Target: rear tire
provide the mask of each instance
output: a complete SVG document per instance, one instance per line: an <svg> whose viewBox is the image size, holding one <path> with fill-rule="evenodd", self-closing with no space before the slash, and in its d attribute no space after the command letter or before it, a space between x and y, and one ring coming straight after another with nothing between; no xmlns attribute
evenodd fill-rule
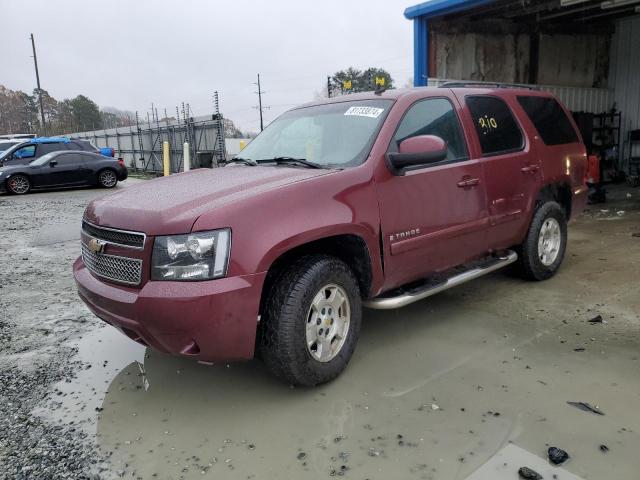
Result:
<svg viewBox="0 0 640 480"><path fill-rule="evenodd" d="M527 279L540 281L547 279L556 274L564 258L567 241L567 221L564 210L557 202L552 201L541 204L535 211L524 242L516 249L519 255L520 274Z"/></svg>
<svg viewBox="0 0 640 480"><path fill-rule="evenodd" d="M27 194L31 189L31 183L28 177L24 175L20 174L16 174L7 180L6 184L7 190L11 193L16 195L20 195Z"/></svg>
<svg viewBox="0 0 640 480"><path fill-rule="evenodd" d="M361 299L357 281L349 267L337 258L325 255L311 255L299 258L280 276L268 294L258 334L259 338L258 345L261 357L269 370L278 377L296 386L315 386L332 380L345 369L355 349L361 324Z"/></svg>
<svg viewBox="0 0 640 480"><path fill-rule="evenodd" d="M109 169L105 169L100 171L98 175L98 184L103 188L114 188L117 183L117 175L113 170Z"/></svg>

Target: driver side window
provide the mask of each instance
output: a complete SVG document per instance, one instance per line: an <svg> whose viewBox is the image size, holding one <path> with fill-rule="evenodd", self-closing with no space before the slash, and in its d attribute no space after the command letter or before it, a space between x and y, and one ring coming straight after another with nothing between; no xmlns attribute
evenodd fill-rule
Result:
<svg viewBox="0 0 640 480"><path fill-rule="evenodd" d="M26 146L16 150L13 154L14 157L19 159L30 158L34 157L35 155L36 146L34 145L28 145Z"/></svg>
<svg viewBox="0 0 640 480"><path fill-rule="evenodd" d="M396 147L405 139L420 135L433 135L442 138L447 144L447 156L446 161L464 160L468 158L468 153L457 115L450 101L444 98L432 98L419 101L408 109L399 126L394 137L394 142Z"/></svg>

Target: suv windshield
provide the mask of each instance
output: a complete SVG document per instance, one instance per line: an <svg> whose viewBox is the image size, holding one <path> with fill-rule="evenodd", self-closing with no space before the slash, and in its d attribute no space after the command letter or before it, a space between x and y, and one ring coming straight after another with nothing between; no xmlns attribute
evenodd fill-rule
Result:
<svg viewBox="0 0 640 480"><path fill-rule="evenodd" d="M288 111L272 123L237 156L248 161L259 162L274 159L306 160L318 166L342 168L361 164L368 154L378 129L392 104L391 100L374 100L351 101L307 107Z"/></svg>

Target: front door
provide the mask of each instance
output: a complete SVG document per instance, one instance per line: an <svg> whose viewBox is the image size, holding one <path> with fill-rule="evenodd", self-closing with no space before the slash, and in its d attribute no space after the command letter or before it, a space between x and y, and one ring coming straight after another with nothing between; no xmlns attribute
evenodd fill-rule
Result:
<svg viewBox="0 0 640 480"><path fill-rule="evenodd" d="M68 153L62 153L52 158L53 162L46 164L42 167L43 171L42 182L41 186L47 186L51 187L58 186L76 185L85 183L86 173L87 167L80 153L70 152Z"/></svg>
<svg viewBox="0 0 640 480"><path fill-rule="evenodd" d="M484 180L481 161L470 159L467 144L460 125L457 109L451 99L438 97L420 100L409 108L400 123L389 148L395 152L401 140L418 135L436 135L447 141L448 153L446 160L406 172L404 176L390 176L377 181L385 257L386 288L390 288L463 263L487 250L485 232L487 217Z"/></svg>

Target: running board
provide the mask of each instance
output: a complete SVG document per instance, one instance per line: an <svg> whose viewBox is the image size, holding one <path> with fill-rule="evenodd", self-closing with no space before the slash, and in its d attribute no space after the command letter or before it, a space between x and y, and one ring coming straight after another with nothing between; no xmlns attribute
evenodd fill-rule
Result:
<svg viewBox="0 0 640 480"><path fill-rule="evenodd" d="M378 297L374 298L363 303L365 307L384 310L400 308L431 296L502 268L516 261L519 256L513 251L507 250L498 256L489 258L489 260L462 272L448 277L436 283L431 282L408 290L403 290L397 295L393 295L393 291Z"/></svg>

